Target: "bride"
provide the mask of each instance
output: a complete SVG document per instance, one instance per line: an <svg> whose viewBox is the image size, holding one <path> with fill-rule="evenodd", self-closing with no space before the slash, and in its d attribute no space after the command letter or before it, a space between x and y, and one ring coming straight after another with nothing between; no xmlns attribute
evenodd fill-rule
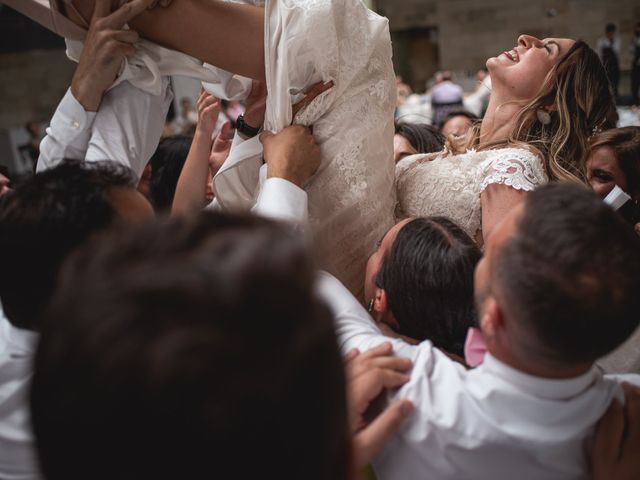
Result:
<svg viewBox="0 0 640 480"><path fill-rule="evenodd" d="M463 227L480 245L504 215L521 200L525 193L549 181L572 181L585 182L585 158L589 137L596 131L614 127L617 115L608 80L597 54L582 41L549 38L542 40L526 35L520 35L516 47L486 61L493 86L489 106L482 122L461 139L450 138L445 151L435 155L418 155L404 158L396 167L397 217L445 215Z"/></svg>
<svg viewBox="0 0 640 480"><path fill-rule="evenodd" d="M325 267L331 271L354 293L361 293L366 259L393 223L395 192L393 186L393 129L394 83L387 21L366 9L359 0L266 0L264 7L211 0L174 0L168 7L146 11L130 22L130 26L152 42L190 55L233 73L267 81L268 92L264 129L279 131L292 122L314 126L314 134L324 153L320 170L306 187L313 232ZM615 109L606 75L597 55L582 41L521 36L516 47L487 62L494 89L484 121L463 141L454 141L438 156L413 156L402 160L396 168L397 212L400 216L448 215L481 243L507 211L521 200L522 194L549 180L582 180L587 139L593 131L614 126ZM214 182L217 197L227 209L249 209L259 193L262 172L259 142L254 138L241 145L248 156L228 162ZM333 81L335 86L315 99L292 120L291 107L307 88L319 81ZM93 12L93 0L64 0L67 16L84 25ZM244 3L263 4L259 0Z"/></svg>

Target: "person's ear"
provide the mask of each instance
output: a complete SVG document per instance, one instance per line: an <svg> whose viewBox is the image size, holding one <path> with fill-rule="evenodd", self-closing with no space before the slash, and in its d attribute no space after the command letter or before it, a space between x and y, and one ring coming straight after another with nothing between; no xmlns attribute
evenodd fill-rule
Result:
<svg viewBox="0 0 640 480"><path fill-rule="evenodd" d="M480 327L486 342L489 343L493 341L504 327L504 316L502 311L494 297L489 297L486 301L480 321Z"/></svg>
<svg viewBox="0 0 640 480"><path fill-rule="evenodd" d="M375 298L374 296L373 311L381 313L386 313L388 309L388 300L387 296L386 291L380 288L376 288Z"/></svg>

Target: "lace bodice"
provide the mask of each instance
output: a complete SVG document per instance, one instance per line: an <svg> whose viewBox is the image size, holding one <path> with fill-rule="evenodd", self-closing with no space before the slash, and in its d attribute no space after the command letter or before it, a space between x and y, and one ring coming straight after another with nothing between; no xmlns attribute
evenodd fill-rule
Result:
<svg viewBox="0 0 640 480"><path fill-rule="evenodd" d="M502 184L518 190L530 191L549 181L540 157L527 150L519 148L505 148L494 150L478 151L470 150L463 154L453 155L416 155L407 157L396 165L396 187L398 203L396 213L398 218L413 216L446 216L458 224L473 238L481 229L481 210L480 195L490 184Z"/></svg>

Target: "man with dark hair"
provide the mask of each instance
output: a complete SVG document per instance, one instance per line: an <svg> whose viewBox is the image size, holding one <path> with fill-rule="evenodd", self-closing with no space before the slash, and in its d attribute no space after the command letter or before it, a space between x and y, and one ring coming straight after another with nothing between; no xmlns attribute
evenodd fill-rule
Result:
<svg viewBox="0 0 640 480"><path fill-rule="evenodd" d="M393 398L414 400L414 417L374 463L378 479L467 478L586 478L588 474L587 444L596 424L614 398L624 398L619 377L602 376L592 364L621 343L638 327L640 306L640 240L633 230L593 193L578 185L550 184L528 194L522 205L512 210L490 236L475 274L475 292L479 309L479 323L489 350L483 364L469 372L433 347L429 340L415 347L393 339L394 351L415 361L411 379ZM343 352L355 348L366 350L388 340L353 301L348 308L352 314L337 319L339 338ZM627 380L640 385L640 375L627 375ZM347 304L347 293L343 291L342 301Z"/></svg>
<svg viewBox="0 0 640 480"><path fill-rule="evenodd" d="M287 227L257 218L203 214L196 218L152 225L116 235L88 249L63 270L60 289L44 325L35 365L32 395L32 416L43 473L48 480L135 478L139 479L214 478L346 479L349 473L348 432L343 371L330 312L316 297L313 289L315 273L302 237Z"/></svg>
<svg viewBox="0 0 640 480"><path fill-rule="evenodd" d="M59 266L71 252L90 238L118 221L136 222L153 215L151 206L135 189L135 178L129 168L110 162L84 163L69 161L33 177L0 199L0 250L3 254L0 282L0 299L6 318L0 318L0 477L11 479L38 478L37 470L32 451L32 441L26 409L26 393L31 375L31 364L40 325L40 318L55 288Z"/></svg>

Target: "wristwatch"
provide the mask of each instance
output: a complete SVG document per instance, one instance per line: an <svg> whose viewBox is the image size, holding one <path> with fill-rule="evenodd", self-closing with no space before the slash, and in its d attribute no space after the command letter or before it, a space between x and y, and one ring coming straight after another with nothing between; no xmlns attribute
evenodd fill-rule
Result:
<svg viewBox="0 0 640 480"><path fill-rule="evenodd" d="M249 125L245 121L243 115L239 115L236 121L236 130L243 135L250 138L256 136L259 132L261 128L256 128Z"/></svg>

